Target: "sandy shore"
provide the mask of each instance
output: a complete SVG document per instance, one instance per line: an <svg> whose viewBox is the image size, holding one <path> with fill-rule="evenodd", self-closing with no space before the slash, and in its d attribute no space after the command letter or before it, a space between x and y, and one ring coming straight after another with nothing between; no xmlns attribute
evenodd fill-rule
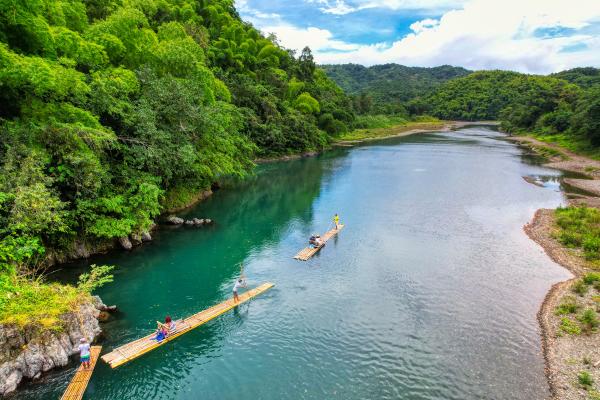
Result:
<svg viewBox="0 0 600 400"><path fill-rule="evenodd" d="M563 317L555 314L557 307L567 297L576 298L580 308L599 308L593 296L598 294L592 288L583 296L577 296L571 289L576 281L584 274L592 269L579 250L569 249L565 247L554 238L555 226L554 210L542 209L536 212L532 221L523 228L528 236L542 247L552 260L564 267L574 275L572 279L555 284L547 294L538 313L538 319L542 332L542 343L545 362L545 370L551 390L552 398L564 400L584 400L600 398L594 397L579 385L577 377L581 371L587 371L594 379L596 388L600 387L600 333L573 335L566 334L559 328ZM549 162L544 166L583 175L588 179L564 178L566 185L585 191L589 194L567 194L569 205L584 205L600 209L600 162L573 153L556 145L542 142L529 137L511 137L510 139L525 145L533 150L550 157Z"/></svg>

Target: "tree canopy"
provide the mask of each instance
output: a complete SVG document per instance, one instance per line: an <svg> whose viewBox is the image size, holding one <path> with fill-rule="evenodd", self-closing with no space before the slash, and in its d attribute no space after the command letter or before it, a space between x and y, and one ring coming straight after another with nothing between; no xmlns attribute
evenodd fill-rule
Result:
<svg viewBox="0 0 600 400"><path fill-rule="evenodd" d="M231 0L26 0L22 1L0 1L0 270L15 273L33 260L43 258L47 248L68 250L76 238L103 240L144 232L177 193L203 190L222 177L247 175L255 157L321 149L333 136L351 128L355 117L348 96L316 66L309 48L298 57L239 18Z"/></svg>

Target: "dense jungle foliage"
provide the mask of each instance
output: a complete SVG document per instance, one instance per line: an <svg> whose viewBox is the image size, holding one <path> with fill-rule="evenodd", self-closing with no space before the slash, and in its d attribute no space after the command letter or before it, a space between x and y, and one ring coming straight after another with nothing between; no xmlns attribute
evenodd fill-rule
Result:
<svg viewBox="0 0 600 400"><path fill-rule="evenodd" d="M408 118L407 104L410 100L430 94L441 84L451 79L468 75L471 72L463 68L446 65L432 68L418 67L411 67L395 64L374 65L370 67L354 64L342 64L340 65L323 65L322 67L331 78L347 93L353 97L353 104L356 112L362 114L400 114Z"/></svg>
<svg viewBox="0 0 600 400"><path fill-rule="evenodd" d="M0 307L19 292L16 277L37 265L50 250L67 251L76 240L102 241L144 232L175 197L204 189L223 176L245 176L255 157L322 149L332 137L353 127L354 116L348 96L316 66L308 47L299 56L279 46L275 38L266 38L238 17L231 0L0 0L0 292Z"/></svg>

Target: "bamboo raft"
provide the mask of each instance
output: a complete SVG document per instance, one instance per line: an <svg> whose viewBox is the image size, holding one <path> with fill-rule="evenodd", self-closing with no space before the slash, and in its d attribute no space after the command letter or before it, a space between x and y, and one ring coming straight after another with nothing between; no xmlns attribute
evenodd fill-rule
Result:
<svg viewBox="0 0 600 400"><path fill-rule="evenodd" d="M197 327L204 324L237 306L259 295L273 287L274 283L264 283L258 287L247 291L239 295L239 301L235 303L232 298L184 319L175 320L175 328L166 338L159 342L154 339L157 334L154 333L121 346L115 349L111 352L102 356L102 360L109 364L111 368L115 368L128 362L154 349L163 345Z"/></svg>
<svg viewBox="0 0 600 400"><path fill-rule="evenodd" d="M102 347L100 346L92 346L90 350L90 368L84 368L82 364L76 372L60 400L80 400L82 398L92 374Z"/></svg>
<svg viewBox="0 0 600 400"><path fill-rule="evenodd" d="M324 234L322 238L323 242L321 246L315 248L309 247L306 248L297 253L293 258L302 261L306 261L323 248L328 240L334 236L340 231L341 231L345 224L339 224L339 229L334 228Z"/></svg>

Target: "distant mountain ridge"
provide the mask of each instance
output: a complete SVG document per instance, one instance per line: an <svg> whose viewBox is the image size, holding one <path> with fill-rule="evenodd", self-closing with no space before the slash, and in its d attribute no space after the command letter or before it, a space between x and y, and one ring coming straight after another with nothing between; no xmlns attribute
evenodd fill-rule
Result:
<svg viewBox="0 0 600 400"><path fill-rule="evenodd" d="M371 96L375 104L380 104L394 102L406 102L414 98L430 94L440 85L451 79L468 75L473 72L464 68L445 65L430 68L424 67L410 67L397 64L386 64L367 67L356 64L340 64L338 65L322 65L328 76L336 82L347 94L354 95L367 94Z"/></svg>

